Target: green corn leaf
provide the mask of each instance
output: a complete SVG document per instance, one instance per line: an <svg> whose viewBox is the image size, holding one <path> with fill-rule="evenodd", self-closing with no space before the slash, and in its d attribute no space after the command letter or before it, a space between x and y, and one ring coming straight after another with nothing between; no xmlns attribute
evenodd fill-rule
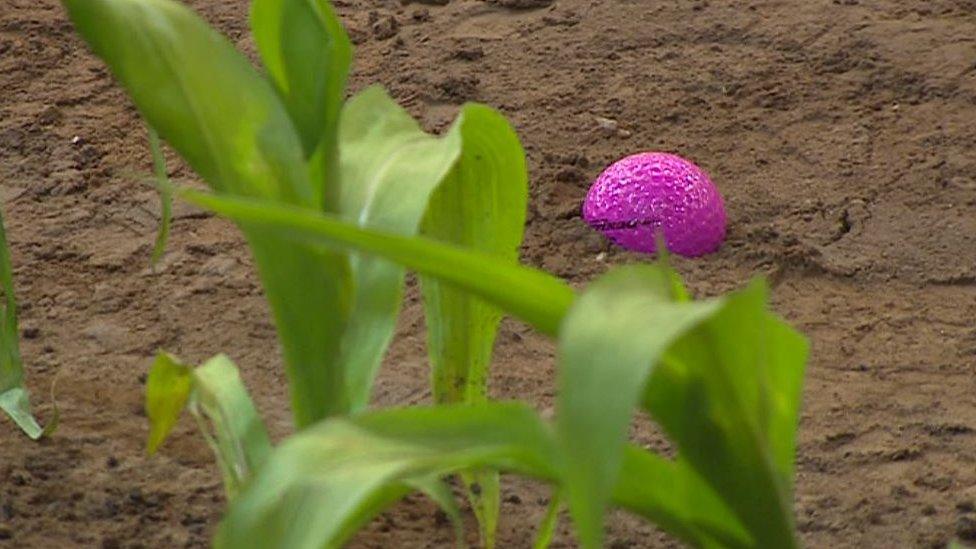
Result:
<svg viewBox="0 0 976 549"><path fill-rule="evenodd" d="M767 425L766 439L772 448L773 456L785 483L792 488L794 472L796 441L802 397L802 388L806 364L809 354L809 345L805 337L777 316L767 312L764 316L763 348L765 355L759 358L763 367L760 373L768 408L763 422Z"/></svg>
<svg viewBox="0 0 976 549"><path fill-rule="evenodd" d="M191 394L188 406L194 414L217 456L223 472L228 495L232 499L248 480L265 462L272 448L266 429L239 375L236 365L226 356L218 355L194 370L194 390ZM207 428L207 423L213 429L212 434Z"/></svg>
<svg viewBox="0 0 976 549"><path fill-rule="evenodd" d="M177 422L185 406L193 386L192 368L183 364L175 357L166 353L160 352L155 359L146 381L145 411L150 424L150 431L147 443L147 450L150 455L155 453L168 436Z"/></svg>
<svg viewBox="0 0 976 549"><path fill-rule="evenodd" d="M407 486L431 493L422 483L459 471L483 466L517 473L561 485L564 467L556 437L532 409L518 403L488 403L477 405L447 405L368 412L352 418L332 418L298 433L274 450L263 468L235 500L219 528L214 547L279 547L284 549L339 547L367 522L406 493ZM706 547L716 547L712 540L722 540L731 548L745 547L746 535L708 487L688 470L630 445L623 454L622 468L633 477L622 477L613 490L615 504L659 523L686 541ZM544 541L555 517L548 517L538 538ZM685 521L692 521L714 538L684 527ZM446 493L433 497L451 513Z"/></svg>
<svg viewBox="0 0 976 549"><path fill-rule="evenodd" d="M462 145L460 137L453 131L441 139L425 134L416 122L379 87L370 87L348 101L343 111L339 131L341 147L340 166L341 194L340 211L343 218L356 225L407 236L416 234L431 195L458 160ZM376 255L352 253L350 259L354 289L354 306L343 342L343 363L354 409L362 409L368 403L373 380L392 336L402 299L404 268Z"/></svg>
<svg viewBox="0 0 976 549"><path fill-rule="evenodd" d="M712 488L736 515L759 547L796 547L792 516L792 459L802 376L807 352L805 340L766 311L766 289L760 281L747 288L724 299L721 310L673 345L661 365L654 370L644 398L644 405L677 444L681 456ZM787 440L773 440L774 435Z"/></svg>
<svg viewBox="0 0 976 549"><path fill-rule="evenodd" d="M513 264L517 263L524 230L528 179L524 153L517 136L504 117L486 106L470 104L463 107L451 132L459 132L464 145L461 157L449 175L431 198L421 232L428 237L488 253ZM422 282L427 323L434 398L437 403L482 402L487 399L487 382L494 341L502 314L498 308L464 291L425 277ZM493 548L500 502L498 474L489 470L463 474L472 505L480 525L483 546Z"/></svg>
<svg viewBox="0 0 976 549"><path fill-rule="evenodd" d="M420 477L406 480L405 485L424 494L438 505L448 518L455 530L456 546L462 549L467 546L464 537L464 528L462 514L450 486L436 476L426 478Z"/></svg>
<svg viewBox="0 0 976 549"><path fill-rule="evenodd" d="M471 471L461 471L459 476L466 488L467 496L479 526L479 535L485 549L491 549L495 547L495 540L500 510L501 493L499 473L491 469L480 469Z"/></svg>
<svg viewBox="0 0 976 549"><path fill-rule="evenodd" d="M414 479L441 476L472 467L491 465L552 477L557 458L551 435L533 410L520 404L490 404L492 405L401 409L369 413L350 419L331 419L293 436L276 449L265 466L234 503L218 530L215 547L254 547L307 548L340 547L349 531L344 525L353 517L374 516L383 509L375 504L389 501L375 496L392 486Z"/></svg>
<svg viewBox="0 0 976 549"><path fill-rule="evenodd" d="M727 549L745 549L756 546L740 522L709 485L682 459L672 461L631 445L625 449L619 478L613 490L613 500L615 504L652 521L665 531L695 547L721 547Z"/></svg>
<svg viewBox="0 0 976 549"><path fill-rule="evenodd" d="M172 197L170 193L170 185L161 144L157 132L149 127L149 140L156 180L156 185L160 200L161 208L161 215L159 231L155 242L150 264L154 267L163 256L170 232L172 216Z"/></svg>
<svg viewBox="0 0 976 549"><path fill-rule="evenodd" d="M146 396L146 410L150 423L149 452L154 454L175 425L184 407L188 406L197 420L203 434L214 452L223 475L225 488L229 498L233 498L250 477L263 465L272 448L266 429L239 375L237 368L228 357L220 355L211 359L198 368L191 368L170 355L161 352L157 357L147 379Z"/></svg>
<svg viewBox="0 0 976 549"><path fill-rule="evenodd" d="M686 302L691 300L691 296L680 275L671 266L671 255L666 243L663 231L659 229L655 233L657 256L657 262L664 271L668 273L668 277L670 280L670 298L678 302Z"/></svg>
<svg viewBox="0 0 976 549"><path fill-rule="evenodd" d="M454 526L458 547L464 548L463 535L463 525L460 511L449 487L442 481L436 477L420 477L400 482L395 482L379 487L352 512L343 520L334 538L342 540L351 539L354 535L374 519L379 510L386 509L413 491L422 492L440 506Z"/></svg>
<svg viewBox="0 0 976 549"><path fill-rule="evenodd" d="M178 197L200 207L241 222L271 231L291 240L342 250L355 250L380 256L427 276L433 277L467 290L532 325L544 334L555 336L562 320L575 298L574 290L563 281L542 271L501 261L491 255L446 244L420 237L407 237L357 227L326 214L248 199L213 195L191 190L178 190Z"/></svg>
<svg viewBox="0 0 976 549"><path fill-rule="evenodd" d="M549 549L555 535L558 524L559 516L559 512L562 505L562 498L560 493L557 492L552 495L545 515L538 528L535 539L533 543L533 549Z"/></svg>
<svg viewBox="0 0 976 549"><path fill-rule="evenodd" d="M462 156L448 177L431 198L422 231L423 235L437 240L488 253L505 262L516 264L524 230L527 195L527 173L524 153L515 133L502 116L488 107L472 104L464 107L452 131L459 131L464 144ZM426 312L435 401L440 402L480 402L487 398L487 374L501 313L498 308L466 292L443 284L435 279L424 277L422 281Z"/></svg>
<svg viewBox="0 0 976 549"><path fill-rule="evenodd" d="M602 542L602 518L618 477L627 429L642 395L642 389L654 365L675 339L716 313L721 305L718 301L677 303L671 297L673 286L670 270L662 265L625 267L612 271L591 285L574 306L565 320L559 337L560 385L557 419L558 430L568 462L567 498L583 547L599 547Z"/></svg>
<svg viewBox="0 0 976 549"><path fill-rule="evenodd" d="M326 0L253 0L251 8L251 22L252 32L264 65L282 100L300 137L305 155L312 165L312 178L317 192L322 194L322 206L327 211L336 212L338 207L338 183L336 179L337 145L337 129L352 52L350 40L331 6Z"/></svg>
<svg viewBox="0 0 976 549"><path fill-rule="evenodd" d="M301 244L288 242L265 232L261 228L243 224L266 294L274 314L288 375L295 424L300 428L332 415L349 413L351 404L344 370L341 366L341 341L346 328L351 307L351 277L348 259L344 255L325 250L315 250Z"/></svg>
<svg viewBox="0 0 976 549"><path fill-rule="evenodd" d="M258 197L308 207L319 207L319 192L311 186L299 136L276 92L228 41L187 8L170 0L64 0L73 23L97 54L105 60L151 126L216 190L235 195ZM244 231L250 245L276 321L289 376L296 424L303 426L334 413L344 413L350 408L342 369L337 367L341 338L350 306L349 266L345 257L282 242L244 225Z"/></svg>
<svg viewBox="0 0 976 549"><path fill-rule="evenodd" d="M0 288L4 301L0 306L0 363L0 409L4 410L15 423L32 439L36 440L50 434L57 425L57 410L46 428L42 428L31 413L29 394L24 383L24 374L22 361L19 349L19 330L17 318L17 305L13 283L13 272L2 214L0 212Z"/></svg>

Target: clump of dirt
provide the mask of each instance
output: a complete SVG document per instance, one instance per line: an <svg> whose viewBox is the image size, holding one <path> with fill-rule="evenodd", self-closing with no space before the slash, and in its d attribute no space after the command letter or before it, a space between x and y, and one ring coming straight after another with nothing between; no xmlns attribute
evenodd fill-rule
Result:
<svg viewBox="0 0 976 549"><path fill-rule="evenodd" d="M724 194L730 218L728 241L718 254L677 264L698 295L715 295L762 273L773 280L775 307L814 341L800 432L796 500L798 527L810 547L933 547L955 537L976 540L976 377L976 214L976 70L976 21L968 2L956 0L631 2L466 0L413 2L346 0L335 3L358 45L353 88L380 81L431 131L447 127L461 102L474 99L496 106L514 122L527 150L533 183L523 259L582 285L612 265L643 259L610 246L579 219L579 205L591 180L612 160L643 149L678 152L705 168ZM179 205L168 255L155 273L147 268L159 208L152 189L140 182L151 169L142 123L103 65L85 49L54 0L5 0L0 9L0 193L13 244L30 382L40 415L51 412L46 390L56 376L63 423L55 438L34 444L19 436L7 421L0 451L0 547L193 547L206 545L224 506L219 477L208 450L188 420L155 458L146 458L142 392L150 355L161 346L195 362L225 350L242 366L249 386L277 438L289 432L286 390L273 329L244 244L231 224ZM503 324L491 386L495 397L526 399L547 410L554 398L552 344L515 322ZM422 310L411 288L393 349L377 387L377 405L428 402ZM416 496L375 522L353 544L359 547L448 547L452 533L431 504ZM549 500L545 487L512 479L505 484L500 547L527 547ZM191 4L251 55L246 1L195 1ZM650 526L619 513L610 517L610 547L664 547L674 545ZM563 520L555 547L573 547L571 527ZM633 436L658 448L664 442L644 425ZM173 178L197 180L173 158Z"/></svg>

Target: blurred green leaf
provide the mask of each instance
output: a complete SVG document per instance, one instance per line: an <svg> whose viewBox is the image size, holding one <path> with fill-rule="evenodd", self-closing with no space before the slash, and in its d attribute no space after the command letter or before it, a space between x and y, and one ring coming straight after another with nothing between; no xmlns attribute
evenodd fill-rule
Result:
<svg viewBox="0 0 976 549"><path fill-rule="evenodd" d="M602 545L604 512L619 474L621 459L628 427L642 395L644 385L653 367L675 339L716 313L721 305L719 301L678 303L672 300L673 283L670 270L661 265L624 267L612 271L589 286L566 317L559 338L560 383L557 420L558 430L568 462L567 497L584 548Z"/></svg>
<svg viewBox="0 0 976 549"><path fill-rule="evenodd" d="M252 33L265 67L281 98L300 137L305 156L310 160L314 190L322 196L315 202L327 211L338 212L337 149L337 130L352 53L350 41L331 5L326 0L253 0L251 7L251 21Z"/></svg>
<svg viewBox="0 0 976 549"><path fill-rule="evenodd" d="M279 547L284 549L338 547L367 522L406 493L405 486L418 487L418 479L431 479L473 468L486 467L518 473L559 485L563 482L564 463L554 434L530 407L516 403L489 403L371 411L352 418L332 418L298 433L276 448L260 472L236 499L218 530L215 547ZM689 470L630 445L623 454L622 468L630 476L621 478L613 490L615 504L660 523L666 530L702 547L714 547L719 539L732 548L749 547L747 535L709 488ZM546 519L539 537L543 541L554 517Z"/></svg>
<svg viewBox="0 0 976 549"><path fill-rule="evenodd" d="M764 333L761 345L765 355L760 357L760 382L768 402L759 421L767 425L766 439L772 447L773 455L784 482L792 491L796 444L805 369L809 354L809 344L805 337L775 315L766 312L763 318Z"/></svg>
<svg viewBox="0 0 976 549"><path fill-rule="evenodd" d="M438 505L451 522L455 531L456 547L463 548L467 546L464 537L464 530L462 514L450 486L435 475L430 477L420 477L406 480L405 485L424 494Z"/></svg>
<svg viewBox="0 0 976 549"><path fill-rule="evenodd" d="M251 399L234 363L224 355L218 355L194 370L194 389L190 396L188 406L197 418L201 429L216 454L223 473L229 498L233 498L257 470L263 465L271 451L272 447L266 428Z"/></svg>
<svg viewBox="0 0 976 549"><path fill-rule="evenodd" d="M325 214L246 199L212 195L182 188L177 194L180 198L203 208L239 221L274 232L288 239L336 249L352 249L386 258L424 275L437 278L458 287L463 288L534 326L542 333L553 336L558 333L559 324L575 298L574 290L563 281L542 271L501 261L489 254L460 248L420 237L406 237L357 227Z"/></svg>
<svg viewBox="0 0 976 549"><path fill-rule="evenodd" d="M4 301L0 306L0 409L4 410L15 423L32 439L36 440L50 434L56 428L58 414L56 404L53 415L46 428L42 428L31 413L29 394L24 383L24 372L19 347L19 330L17 316L17 305L13 283L13 272L2 214L0 212L0 288Z"/></svg>
<svg viewBox="0 0 976 549"><path fill-rule="evenodd" d="M151 126L217 191L315 208L319 206L321 192L311 185L300 139L277 93L230 43L187 8L170 0L63 0L76 27L97 54L105 60ZM243 229L252 250L277 325L291 387L296 425L303 426L329 415L350 410L343 372L338 366L341 339L350 306L349 263L343 255L312 250L273 238L244 224Z"/></svg>
<svg viewBox="0 0 976 549"><path fill-rule="evenodd" d="M461 139L453 132L441 139L424 133L414 119L393 101L381 87L370 87L348 101L344 108L340 125L341 160L340 167L341 194L340 209L343 218L355 225L407 236L416 234L431 195L452 168L461 153ZM354 288L354 306L343 342L343 363L354 409L363 409L368 403L373 381L393 332L403 293L404 268L379 256L358 253L354 250L350 258Z"/></svg>
<svg viewBox="0 0 976 549"><path fill-rule="evenodd" d="M188 406L198 422L199 428L214 452L222 472L226 491L231 499L266 460L272 446L265 427L239 375L237 368L227 356L218 355L197 368L188 367L171 355L159 353L148 377L146 391L146 411L150 421L149 452L155 452L174 427L184 406Z"/></svg>
<svg viewBox="0 0 976 549"><path fill-rule="evenodd" d="M760 281L725 298L720 311L672 345L665 359L653 373L645 394L645 407L677 444L680 454L726 503L744 525L759 547L795 547L797 543L793 527L792 508L792 457L799 400L799 384L806 358L806 342L784 324L774 321L766 310L766 288ZM790 440L772 441L773 434Z"/></svg>
<svg viewBox="0 0 976 549"><path fill-rule="evenodd" d="M462 156L430 199L422 230L424 236L491 254L516 265L524 231L528 179L525 156L517 135L502 115L483 105L469 104L464 106L451 131L459 133L463 144ZM502 313L498 308L466 292L425 276L422 280L434 398L437 403L480 402L487 400L487 382L493 347ZM489 549L493 547L500 502L498 473L491 471L479 471L461 475L469 489L469 497L480 525L483 545Z"/></svg>
<svg viewBox="0 0 976 549"><path fill-rule="evenodd" d="M696 547L721 547L729 549L744 549L756 546L740 522L709 485L682 459L669 460L629 444L624 451L621 469L618 480L613 490L613 501L618 505L653 522L665 531Z"/></svg>
<svg viewBox="0 0 976 549"><path fill-rule="evenodd" d="M539 526L533 544L533 549L548 549L552 543L558 523L559 517L559 512L562 505L562 498L560 492L552 493L547 509L546 514Z"/></svg>
<svg viewBox="0 0 976 549"><path fill-rule="evenodd" d="M478 406L452 406L390 410L369 413L350 419L331 419L303 431L284 442L273 454L265 466L234 503L218 530L214 546L239 548L256 547L305 548L340 547L350 531L342 526L352 517L373 516L383 510L377 503L390 503L387 499L375 497L391 486L415 479L447 475L470 467L497 466L552 477L557 459L551 435L532 409L520 404L493 404Z"/></svg>

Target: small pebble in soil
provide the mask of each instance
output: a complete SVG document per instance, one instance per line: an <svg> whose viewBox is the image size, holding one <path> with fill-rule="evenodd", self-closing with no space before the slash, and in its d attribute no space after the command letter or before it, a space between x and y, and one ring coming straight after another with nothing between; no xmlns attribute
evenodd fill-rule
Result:
<svg viewBox="0 0 976 549"><path fill-rule="evenodd" d="M399 30L399 23L392 15L384 15L382 16L378 16L371 26L372 33L377 40L386 40L392 38L398 34Z"/></svg>
<svg viewBox="0 0 976 549"><path fill-rule="evenodd" d="M475 61L484 57L484 51L479 45L467 48L462 48L454 52L454 57L466 61Z"/></svg>

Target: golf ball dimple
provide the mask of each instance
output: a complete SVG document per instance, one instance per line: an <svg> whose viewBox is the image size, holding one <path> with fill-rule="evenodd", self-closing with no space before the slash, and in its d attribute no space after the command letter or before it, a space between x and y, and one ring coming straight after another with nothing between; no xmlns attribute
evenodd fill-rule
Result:
<svg viewBox="0 0 976 549"><path fill-rule="evenodd" d="M662 230L668 250L676 254L688 257L696 257L716 251L725 239L727 219L722 197L706 173L694 164L676 155L657 152L645 152L626 157L609 166L596 180L588 191L582 211L584 221L615 243L629 250L653 254L656 250L655 236L658 229Z"/></svg>

